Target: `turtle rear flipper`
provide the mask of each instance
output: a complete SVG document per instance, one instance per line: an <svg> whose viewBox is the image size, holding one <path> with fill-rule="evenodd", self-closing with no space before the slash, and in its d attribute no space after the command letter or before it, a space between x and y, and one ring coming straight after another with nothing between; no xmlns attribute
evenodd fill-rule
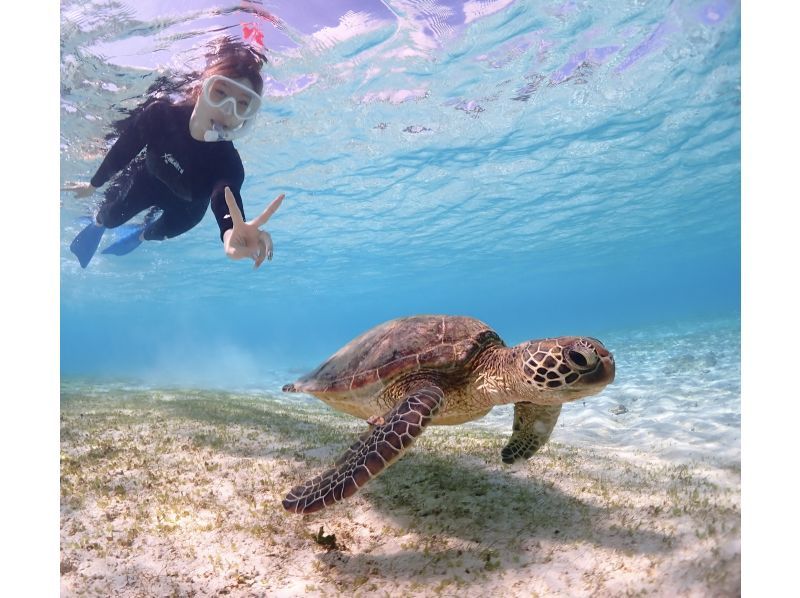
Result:
<svg viewBox="0 0 800 598"><path fill-rule="evenodd" d="M351 446L336 462L334 467L320 475L292 489L283 500L283 506L288 511L299 514L313 513L351 496L400 457L411 445L441 407L444 400L444 393L438 385L431 383L416 388L407 395L405 399L383 417L384 423L376 425Z"/></svg>
<svg viewBox="0 0 800 598"><path fill-rule="evenodd" d="M507 445L502 449L501 454L502 462L510 464L520 458L529 459L549 438L561 411L562 405L537 405L527 402L515 403L514 412L513 433Z"/></svg>

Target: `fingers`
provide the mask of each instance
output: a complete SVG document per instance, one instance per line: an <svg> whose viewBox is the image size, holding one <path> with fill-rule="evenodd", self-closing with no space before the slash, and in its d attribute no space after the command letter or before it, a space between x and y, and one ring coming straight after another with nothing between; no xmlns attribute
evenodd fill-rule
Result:
<svg viewBox="0 0 800 598"><path fill-rule="evenodd" d="M266 260L271 260L273 256L273 246L271 237L268 232L259 230L259 226L264 224L279 207L286 195L281 194L273 200L267 208L256 218L248 222L244 222L243 216L229 187L225 187L225 198L235 230L228 232L226 243L226 254L233 259L251 258L254 262L254 268L258 268Z"/></svg>
<svg viewBox="0 0 800 598"><path fill-rule="evenodd" d="M260 251L253 256L254 262L254 268L257 268L262 264L266 257L266 252L261 249Z"/></svg>
<svg viewBox="0 0 800 598"><path fill-rule="evenodd" d="M263 262L266 259L271 261L273 253L273 247L271 238L268 232L259 230L258 243L258 248L253 257L255 263L254 267L258 268Z"/></svg>
<svg viewBox="0 0 800 598"><path fill-rule="evenodd" d="M96 189L90 183L80 182L66 182L61 188L62 191L70 191L74 193L76 197L80 198L87 197L92 194L93 194Z"/></svg>
<svg viewBox="0 0 800 598"><path fill-rule="evenodd" d="M252 224L259 227L268 221L269 219L280 206L286 194L280 194L276 199L272 201L266 209L257 217L252 221Z"/></svg>
<svg viewBox="0 0 800 598"><path fill-rule="evenodd" d="M225 198L234 227L240 227L244 222L242 213L236 202L235 197L230 188L226 186L224 192Z"/></svg>
<svg viewBox="0 0 800 598"><path fill-rule="evenodd" d="M273 256L273 244L271 236L268 231L259 230L259 243L260 251L266 255L266 259L271 261Z"/></svg>
<svg viewBox="0 0 800 598"><path fill-rule="evenodd" d="M264 236L266 251L266 255L267 259L271 261L273 256L273 244L272 239L269 233L265 231Z"/></svg>

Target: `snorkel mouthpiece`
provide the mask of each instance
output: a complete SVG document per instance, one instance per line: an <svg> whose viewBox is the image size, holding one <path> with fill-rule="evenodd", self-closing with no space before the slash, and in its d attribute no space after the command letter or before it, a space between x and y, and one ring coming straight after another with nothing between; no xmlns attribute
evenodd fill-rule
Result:
<svg viewBox="0 0 800 598"><path fill-rule="evenodd" d="M219 123L211 120L211 128L204 132L204 141L208 142L225 141L232 141L241 137L247 134L252 126L254 118L245 121L240 125L235 128L230 129Z"/></svg>
<svg viewBox="0 0 800 598"><path fill-rule="evenodd" d="M223 127L218 123L211 121L212 129L206 130L204 134L204 142L215 142L224 139L225 131Z"/></svg>

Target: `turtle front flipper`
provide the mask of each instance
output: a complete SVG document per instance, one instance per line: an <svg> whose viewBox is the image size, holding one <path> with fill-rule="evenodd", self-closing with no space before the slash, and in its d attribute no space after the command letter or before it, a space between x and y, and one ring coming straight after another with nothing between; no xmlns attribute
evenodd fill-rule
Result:
<svg viewBox="0 0 800 598"><path fill-rule="evenodd" d="M442 406L444 394L440 387L432 383L423 386L419 386L408 394L405 399L383 417L384 423L375 426L364 434L336 461L335 466L322 474L292 489L283 500L283 506L288 511L299 514L313 513L351 496L400 457L411 445Z"/></svg>
<svg viewBox="0 0 800 598"><path fill-rule="evenodd" d="M513 433L507 445L501 451L502 462L510 464L521 458L528 459L548 440L561 411L562 405L538 405L526 402L515 403L514 412Z"/></svg>

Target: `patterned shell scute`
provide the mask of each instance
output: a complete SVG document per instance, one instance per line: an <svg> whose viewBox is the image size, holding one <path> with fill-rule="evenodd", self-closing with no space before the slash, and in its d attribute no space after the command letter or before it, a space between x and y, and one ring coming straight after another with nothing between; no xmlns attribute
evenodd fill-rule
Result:
<svg viewBox="0 0 800 598"><path fill-rule="evenodd" d="M456 370L465 366L481 349L489 344L504 344L495 332L484 323L472 318L457 316L414 316L390 321L377 326L354 339L333 355L315 370L299 379L294 385L302 392L345 393L352 390L369 391L371 386L384 384L397 376L423 368Z"/></svg>

